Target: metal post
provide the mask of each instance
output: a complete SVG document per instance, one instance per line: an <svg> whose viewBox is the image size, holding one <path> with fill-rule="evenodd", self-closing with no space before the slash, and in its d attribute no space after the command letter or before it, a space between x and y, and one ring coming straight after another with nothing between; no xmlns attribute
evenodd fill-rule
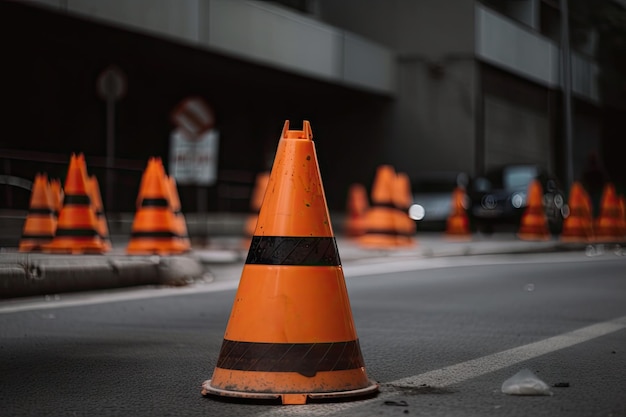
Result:
<svg viewBox="0 0 626 417"><path fill-rule="evenodd" d="M566 173L566 182L568 189L574 180L573 165L573 146L571 90L571 60L569 30L569 16L567 0L560 0L561 16L561 68L563 96L564 133Z"/></svg>

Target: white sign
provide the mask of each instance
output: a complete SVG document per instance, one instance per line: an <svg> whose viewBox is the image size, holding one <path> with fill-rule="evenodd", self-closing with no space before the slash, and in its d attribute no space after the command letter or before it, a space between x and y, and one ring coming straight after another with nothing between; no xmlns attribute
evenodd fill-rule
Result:
<svg viewBox="0 0 626 417"><path fill-rule="evenodd" d="M193 184L209 186L215 184L217 180L217 169L218 155L219 133L216 129L210 129L206 131L192 140L184 134L182 128L177 128L170 134L170 172L173 176L178 184Z"/></svg>

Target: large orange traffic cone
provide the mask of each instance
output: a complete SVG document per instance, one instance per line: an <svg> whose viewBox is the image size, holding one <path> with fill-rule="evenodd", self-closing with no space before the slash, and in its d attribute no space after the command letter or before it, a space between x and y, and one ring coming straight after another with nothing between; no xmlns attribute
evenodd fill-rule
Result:
<svg viewBox="0 0 626 417"><path fill-rule="evenodd" d="M90 253L104 253L107 249L98 232L98 223L89 194L89 186L83 153L77 155L72 154L64 187L64 201L59 216L55 236L51 243L44 245L43 251L53 253L69 253L73 254Z"/></svg>
<svg viewBox="0 0 626 417"><path fill-rule="evenodd" d="M392 200L396 210L394 218L396 234L396 245L406 247L414 246L416 242L415 238L416 228L415 221L408 216L408 211L412 201L411 187L409 177L404 173L397 173L393 180L392 189Z"/></svg>
<svg viewBox="0 0 626 417"><path fill-rule="evenodd" d="M372 394L378 390L378 385L368 379L354 325L345 282L324 193L309 121L304 121L303 130L289 130L288 120L284 126L249 252L242 274L212 379L203 383L202 394L257 399L281 399L283 404L303 404L310 398L347 398Z"/></svg>
<svg viewBox="0 0 626 417"><path fill-rule="evenodd" d="M256 177L255 185L250 202L250 212L244 226L244 232L245 238L243 241L243 247L248 249L250 245L252 236L253 236L258 218L258 213L261 207L269 179L270 173L268 172L261 172Z"/></svg>
<svg viewBox="0 0 626 417"><path fill-rule="evenodd" d="M182 208L176 182L174 176L169 176L167 179L170 192L170 200L171 206L176 222L177 227L176 231L186 249L187 250L191 249L191 244L190 239L188 234L188 230L185 217L182 211Z"/></svg>
<svg viewBox="0 0 626 417"><path fill-rule="evenodd" d="M567 242L590 242L593 238L593 230L590 209L586 200L585 191L581 183L577 181L572 183L568 200L569 214L564 220L560 240Z"/></svg>
<svg viewBox="0 0 626 417"><path fill-rule="evenodd" d="M53 239L56 230L57 222L54 212L55 210L51 195L50 188L46 174L37 174L35 177L31 194L29 210L24 224L22 236L19 245L19 252L27 252L40 250L44 244L50 243Z"/></svg>
<svg viewBox="0 0 626 417"><path fill-rule="evenodd" d="M466 194L464 188L456 186L452 193L451 214L447 217L445 234L452 238L465 240L471 238L471 234L469 224L469 219L466 210Z"/></svg>
<svg viewBox="0 0 626 417"><path fill-rule="evenodd" d="M372 203L365 216L365 231L363 235L358 238L358 243L364 247L384 249L396 247L397 241L396 220L396 209L393 203L393 184L396 174L394 168L390 165L381 165L377 169L374 181L372 186L371 199Z"/></svg>
<svg viewBox="0 0 626 417"><path fill-rule="evenodd" d="M167 255L183 253L188 250L183 240L179 234L180 226L177 222L169 199L171 191L166 180L161 160L157 158L151 158L143 176L137 200L140 202L140 206L135 214L131 231L131 237L126 250L127 254L141 255L152 254Z"/></svg>
<svg viewBox="0 0 626 417"><path fill-rule="evenodd" d="M349 237L357 237L363 235L365 231L365 218L369 205L367 193L365 186L359 183L354 183L349 188L348 192L347 211L347 215L344 226L344 234Z"/></svg>
<svg viewBox="0 0 626 417"><path fill-rule="evenodd" d="M548 240L551 238L550 232L548 227L548 223L543 206L543 190L539 180L534 180L529 183L527 194L528 202L527 207L522 216L519 229L517 235L521 240L533 240L537 241Z"/></svg>
<svg viewBox="0 0 626 417"><path fill-rule="evenodd" d="M106 251L110 250L112 246L109 234L109 230L105 214L98 181L96 177L93 175L88 178L89 194L98 225L98 232L103 242Z"/></svg>
<svg viewBox="0 0 626 417"><path fill-rule="evenodd" d="M600 242L614 242L623 240L625 232L622 227L623 222L618 198L613 183L607 183L604 187L600 204L600 212L598 218L596 219L594 228L595 234L595 241Z"/></svg>

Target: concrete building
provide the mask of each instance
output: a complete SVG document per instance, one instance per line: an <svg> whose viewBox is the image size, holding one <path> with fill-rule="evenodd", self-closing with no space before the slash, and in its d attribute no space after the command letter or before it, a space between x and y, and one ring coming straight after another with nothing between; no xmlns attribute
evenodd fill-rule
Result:
<svg viewBox="0 0 626 417"><path fill-rule="evenodd" d="M580 176L589 151L604 152L600 95L597 80L599 68L593 57L594 37L591 32L584 43L573 45L571 54L572 150L569 158L564 134L563 71L559 41L560 12L554 1L542 0L340 0L251 1L227 0L35 0L0 3L0 24L9 62L3 70L11 81L5 95L8 134L0 138L0 157L5 174L28 177L44 167L51 175L62 176L70 152L85 152L91 171L104 179L113 157L114 178L110 181L101 180L101 188L117 190L115 199L104 203L113 211L131 211L141 172L149 156L168 157L172 109L187 96L201 96L213 107L220 136L217 183L200 194L194 185L180 187L184 208L193 211L206 197L210 211L246 211L256 174L269 168L284 120L289 119L296 129L304 118L311 121L330 210L343 210L348 186L354 182L371 183L377 164L389 163L411 177L429 170L461 170L476 175L491 167L510 162L537 162L568 180L568 162L574 178ZM114 156L107 147L106 104L96 92L97 77L111 64L123 70L127 83L125 94L116 104Z"/></svg>

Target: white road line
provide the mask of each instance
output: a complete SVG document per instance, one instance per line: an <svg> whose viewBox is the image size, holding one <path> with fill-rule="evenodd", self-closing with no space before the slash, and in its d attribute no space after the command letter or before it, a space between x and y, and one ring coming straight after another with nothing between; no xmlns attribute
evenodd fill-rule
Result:
<svg viewBox="0 0 626 417"><path fill-rule="evenodd" d="M34 301L10 303L6 305L0 305L0 314L5 314L36 310L40 310L81 306L127 301L131 301L171 296L188 295L237 289L239 280L229 280L214 282L209 284L193 285L185 287L140 289L128 289L121 293L106 293L90 295L82 294L63 294L59 300L53 297L48 301Z"/></svg>
<svg viewBox="0 0 626 417"><path fill-rule="evenodd" d="M592 325L536 342L489 355L424 373L392 381L385 384L400 387L418 387L423 384L433 387L444 387L457 384L479 376L506 368L531 359L601 337L621 330L626 329L626 316ZM396 391L388 392L382 391L376 398L348 403L326 404L314 404L276 408L259 415L263 417L307 415L305 416L323 416L334 415L350 409L363 406L399 395Z"/></svg>

